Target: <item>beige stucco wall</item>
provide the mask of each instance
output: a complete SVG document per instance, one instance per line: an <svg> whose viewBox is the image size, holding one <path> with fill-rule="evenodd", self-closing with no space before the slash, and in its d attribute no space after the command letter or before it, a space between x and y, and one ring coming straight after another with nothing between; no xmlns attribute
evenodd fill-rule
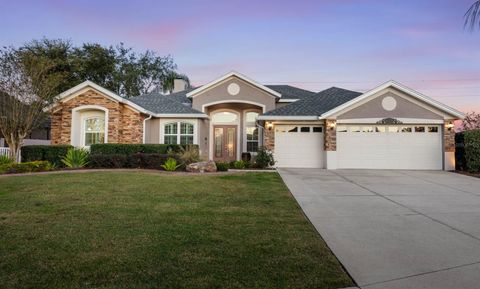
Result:
<svg viewBox="0 0 480 289"><path fill-rule="evenodd" d="M218 85L196 95L192 99L192 107L203 112L205 106L213 103L222 101L225 102L238 102L236 103L247 102L258 103L263 106L264 106L266 111L275 109L276 97L234 76L232 76ZM233 96L228 93L227 88L231 83L237 83L240 88L239 94Z"/></svg>
<svg viewBox="0 0 480 289"><path fill-rule="evenodd" d="M411 98L397 90L389 89L375 95L373 99L357 107L338 116L337 119L349 119L372 118L403 118L426 119L444 119L441 115L435 113L407 99ZM388 96L393 97L397 103L395 110L389 111L383 109L382 104L383 98Z"/></svg>
<svg viewBox="0 0 480 289"><path fill-rule="evenodd" d="M159 144L160 120L159 118L153 118L146 121L146 125L145 130L146 133L145 138L145 143L150 144Z"/></svg>

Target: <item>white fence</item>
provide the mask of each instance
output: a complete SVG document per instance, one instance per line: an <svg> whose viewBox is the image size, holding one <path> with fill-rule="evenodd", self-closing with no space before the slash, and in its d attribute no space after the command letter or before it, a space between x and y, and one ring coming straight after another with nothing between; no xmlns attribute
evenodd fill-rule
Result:
<svg viewBox="0 0 480 289"><path fill-rule="evenodd" d="M8 156L9 154L10 149L9 148L1 147L0 148L0 156L3 155L4 155ZM20 152L17 158L17 162L21 162L21 157Z"/></svg>

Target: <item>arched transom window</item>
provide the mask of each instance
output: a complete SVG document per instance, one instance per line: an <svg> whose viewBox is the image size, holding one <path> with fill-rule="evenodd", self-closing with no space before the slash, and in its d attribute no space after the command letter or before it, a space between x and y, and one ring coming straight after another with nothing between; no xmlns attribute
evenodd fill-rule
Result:
<svg viewBox="0 0 480 289"><path fill-rule="evenodd" d="M171 122L164 125L164 144L194 144L194 125L190 123L184 122Z"/></svg>
<svg viewBox="0 0 480 289"><path fill-rule="evenodd" d="M88 147L94 144L104 143L105 141L105 120L103 117L95 116L96 117L92 117L85 119L84 128L84 138L85 142L84 145Z"/></svg>
<svg viewBox="0 0 480 289"><path fill-rule="evenodd" d="M224 124L233 123L237 123L238 119L238 115L232 112L226 111L222 111L224 112L218 112L213 114L212 118L212 122L215 123L220 123Z"/></svg>

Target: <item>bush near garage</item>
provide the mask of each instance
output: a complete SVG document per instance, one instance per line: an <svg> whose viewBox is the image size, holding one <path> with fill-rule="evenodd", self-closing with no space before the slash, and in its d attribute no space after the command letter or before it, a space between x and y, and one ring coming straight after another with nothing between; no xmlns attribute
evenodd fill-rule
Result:
<svg viewBox="0 0 480 289"><path fill-rule="evenodd" d="M467 170L470 172L480 172L480 129L475 130L464 131L465 156Z"/></svg>
<svg viewBox="0 0 480 289"><path fill-rule="evenodd" d="M64 166L61 160L65 157L69 149L73 149L73 146L69 145L31 145L27 146L23 146L21 149L22 162L47 161L59 167L63 167Z"/></svg>

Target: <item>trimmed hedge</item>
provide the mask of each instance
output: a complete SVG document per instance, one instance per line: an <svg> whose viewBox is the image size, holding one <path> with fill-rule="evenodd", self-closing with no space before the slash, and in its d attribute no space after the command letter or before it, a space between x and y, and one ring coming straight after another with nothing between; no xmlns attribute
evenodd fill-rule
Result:
<svg viewBox="0 0 480 289"><path fill-rule="evenodd" d="M12 174L15 173L21 173L36 172L49 171L53 169L53 167L51 163L47 161L32 161L34 162L15 163L0 165L0 173Z"/></svg>
<svg viewBox="0 0 480 289"><path fill-rule="evenodd" d="M94 168L132 168L155 169L162 169L161 165L163 165L168 158L172 157L167 154L145 153L136 153L131 155L123 154L91 154L89 160L89 167Z"/></svg>
<svg viewBox="0 0 480 289"><path fill-rule="evenodd" d="M47 161L62 168L63 164L60 160L67 154L68 150L74 147L70 145L31 145L29 146L23 146L21 149L22 162L43 161Z"/></svg>
<svg viewBox="0 0 480 289"><path fill-rule="evenodd" d="M230 164L227 162L216 162L217 171L228 171L230 167Z"/></svg>
<svg viewBox="0 0 480 289"><path fill-rule="evenodd" d="M112 154L114 155L121 154L126 155L130 155L138 153L153 154L167 154L169 150L171 150L176 153L180 152L183 146L179 145L163 144L95 144L90 147L90 151L92 155L100 155L98 154L108 155ZM191 145L193 146L198 149L198 145Z"/></svg>
<svg viewBox="0 0 480 289"><path fill-rule="evenodd" d="M469 172L480 172L480 130L470 130L470 131L464 131L465 154L466 166Z"/></svg>

